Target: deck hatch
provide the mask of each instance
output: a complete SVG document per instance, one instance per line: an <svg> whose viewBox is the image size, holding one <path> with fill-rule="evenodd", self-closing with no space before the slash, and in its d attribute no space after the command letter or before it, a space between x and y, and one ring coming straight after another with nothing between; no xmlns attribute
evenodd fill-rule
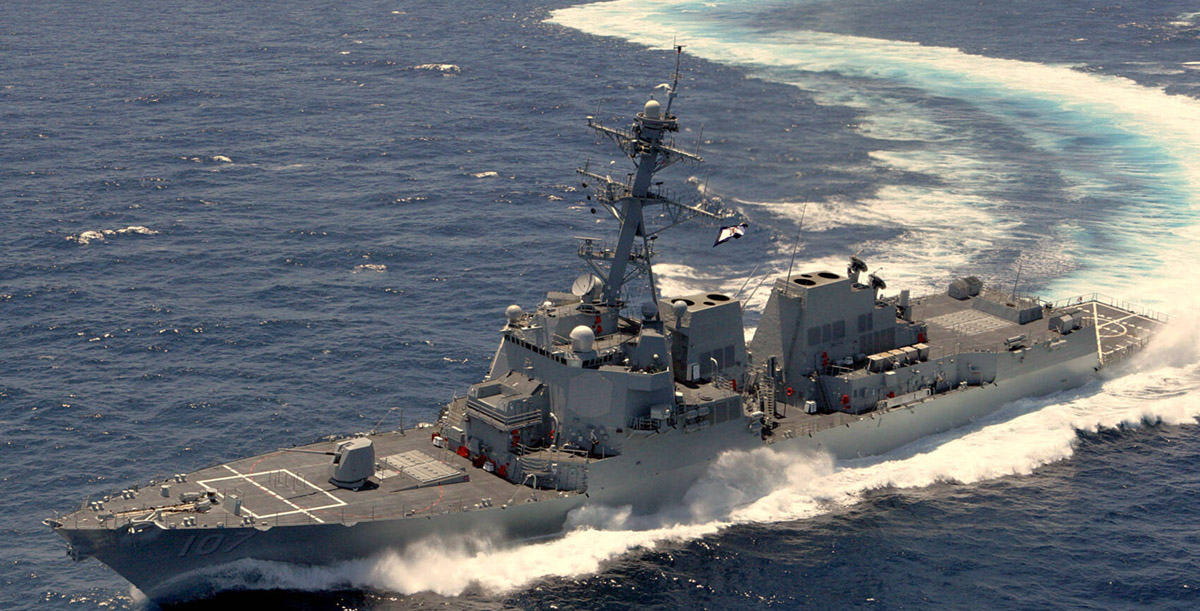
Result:
<svg viewBox="0 0 1200 611"><path fill-rule="evenodd" d="M448 479L460 475L459 471L439 461L419 450L411 450L406 452L385 457L381 460L387 465L424 484L428 484Z"/></svg>
<svg viewBox="0 0 1200 611"><path fill-rule="evenodd" d="M1009 326L1013 324L996 316L975 310L962 310L930 318L927 322L931 324L940 326L965 335L976 335L993 331Z"/></svg>

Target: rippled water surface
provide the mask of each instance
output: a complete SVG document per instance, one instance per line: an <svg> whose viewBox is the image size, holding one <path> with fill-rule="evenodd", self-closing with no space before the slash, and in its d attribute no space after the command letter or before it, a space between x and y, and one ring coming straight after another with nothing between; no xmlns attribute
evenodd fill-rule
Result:
<svg viewBox="0 0 1200 611"><path fill-rule="evenodd" d="M657 267L666 295L710 286L734 293L752 271L783 274L804 218L798 266L840 268L856 250L894 286L933 291L965 272L1009 284L1020 267L1022 289L1055 298L1099 290L1173 313L1174 325L1144 357L1075 392L1011 405L990 420L879 457L838 463L816 455L730 454L671 512L641 520L609 507L578 518L584 526L556 540L505 548L417 550L325 569L267 565L190 609L250 603L265 608L877 608L1195 608L1200 602L1200 434L1200 328L1189 264L1200 256L1200 17L1188 3L1005 2L980 5L943 0L722 2L627 0L588 5L526 2L174 3L135 1L0 4L0 194L5 242L0 261L0 609L139 608L145 605L119 576L95 562L73 563L41 519L127 484L296 443L368 429L393 406L410 422L435 419L440 404L484 375L507 304L533 305L580 273L571 236L609 236L615 225L589 213L572 172L579 162L626 171L582 126L586 114L620 125L673 69L672 40L684 44L679 144L699 148L707 164L662 174L685 201L707 194L748 218L747 238L713 250L711 227L686 226L663 235ZM753 330L766 290L753 293L746 323Z"/></svg>

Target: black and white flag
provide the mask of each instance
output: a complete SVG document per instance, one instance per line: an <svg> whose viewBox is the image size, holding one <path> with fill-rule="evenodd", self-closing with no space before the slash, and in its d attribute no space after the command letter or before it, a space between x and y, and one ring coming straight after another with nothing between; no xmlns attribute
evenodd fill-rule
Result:
<svg viewBox="0 0 1200 611"><path fill-rule="evenodd" d="M743 236L748 226L748 223L742 223L738 225L720 228L717 238L713 246L715 247L723 243L732 239L737 239Z"/></svg>

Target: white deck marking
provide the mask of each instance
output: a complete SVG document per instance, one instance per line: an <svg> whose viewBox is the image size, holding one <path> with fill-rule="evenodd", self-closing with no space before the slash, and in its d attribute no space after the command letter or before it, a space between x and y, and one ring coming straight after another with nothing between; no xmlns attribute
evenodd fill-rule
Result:
<svg viewBox="0 0 1200 611"><path fill-rule="evenodd" d="M223 501L226 499L226 495L216 488L207 484L210 482L221 481L235 479L243 479L237 476L230 477L216 478L202 480L198 480L197 483L204 488L216 494L221 497ZM245 505L245 499L243 499L242 511L243 511L253 518L258 519L262 517L256 514Z"/></svg>
<svg viewBox="0 0 1200 611"><path fill-rule="evenodd" d="M1098 306L1094 301L1092 304L1101 364L1105 363L1103 357L1121 353L1142 342L1146 341L1148 335L1158 330L1154 320L1145 315L1137 313L1131 313L1115 308L1110 308L1123 315L1119 318L1110 318L1108 313L1101 315L1098 311ZM1112 348L1106 351L1102 349L1101 339L1113 339L1123 337L1129 340L1118 344L1110 341ZM1107 327L1113 327L1113 332L1101 332ZM1139 322L1144 324L1133 324Z"/></svg>
<svg viewBox="0 0 1200 611"><path fill-rule="evenodd" d="M285 503L285 504L319 522L323 523L323 520L305 510L282 496L250 478L242 474L228 465L223 465L224 468L270 495Z"/></svg>
<svg viewBox="0 0 1200 611"><path fill-rule="evenodd" d="M1099 334L1103 329L1102 337L1111 339L1125 336L1129 334L1128 328L1123 324L1116 321L1112 321L1096 327ZM1110 325L1117 325L1120 329L1114 331L1110 329L1105 329Z"/></svg>
<svg viewBox="0 0 1200 611"><path fill-rule="evenodd" d="M239 479L251 484L294 509L294 511L289 511L263 515L256 515L247 508L243 498L243 509L257 519L263 519L302 513L319 523L325 523L322 519L310 512L344 506L348 504L316 485L286 469L281 469L248 475L239 472L228 465L221 465L226 469L234 474L235 476L209 479L197 482L202 486L214 490L208 483L212 482ZM275 473L284 473L329 497L335 503L317 507L303 508L256 481L252 477L266 476Z"/></svg>
<svg viewBox="0 0 1200 611"><path fill-rule="evenodd" d="M1108 320L1100 327L1106 326L1110 324L1117 324L1121 322L1130 318L1138 317L1140 315L1134 314L1129 314L1119 319Z"/></svg>

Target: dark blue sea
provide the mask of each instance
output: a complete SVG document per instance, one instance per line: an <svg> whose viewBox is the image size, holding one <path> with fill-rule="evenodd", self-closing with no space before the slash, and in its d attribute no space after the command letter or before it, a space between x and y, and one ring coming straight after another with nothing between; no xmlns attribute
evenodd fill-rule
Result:
<svg viewBox="0 0 1200 611"><path fill-rule="evenodd" d="M620 175L627 163L582 127L587 114L619 126L670 76L682 43L679 146L699 148L707 163L660 174L686 202L705 197L747 218L747 237L712 249L713 227L689 224L662 234L657 267L664 295L711 287L735 293L752 273L783 274L798 244L797 267L838 269L857 251L894 289L937 290L964 273L1053 299L1097 291L1171 313L1173 324L1146 353L1078 391L1010 405L991 419L881 456L851 461L760 453L727 456L673 511L647 523L608 507L560 539L478 552L398 553L332 568L269 567L185 608L405 609L410 608L658 609L927 608L1052 609L1200 609L1200 295L1200 9L1192 2L865 0L626 0L574 7L570 1L413 2L45 1L0 4L0 609L140 609L148 604L122 578L93 560L75 564L42 519L129 484L327 436L368 430L396 406L407 424L435 419L440 405L485 374L508 304L534 305L582 272L571 236L608 236L615 224L591 213L573 170L585 161ZM767 294L751 286L748 333Z"/></svg>

